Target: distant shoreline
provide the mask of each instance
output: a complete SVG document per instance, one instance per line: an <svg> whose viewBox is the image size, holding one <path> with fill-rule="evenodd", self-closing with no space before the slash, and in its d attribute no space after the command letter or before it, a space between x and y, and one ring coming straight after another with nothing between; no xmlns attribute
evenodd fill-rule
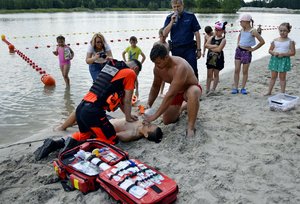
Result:
<svg viewBox="0 0 300 204"><path fill-rule="evenodd" d="M238 12L258 12L271 13L275 13L292 14L300 14L300 10L296 10L284 8L278 8L280 7L274 8L257 7L243 7L239 9Z"/></svg>
<svg viewBox="0 0 300 204"><path fill-rule="evenodd" d="M120 12L127 11L151 11L147 8L104 8L98 8L92 9L86 8L79 7L75 8L69 8L71 9L63 8L58 8L40 9L26 9L10 10L0 9L0 14L5 14L24 13L55 13L64 12L68 13L75 12L107 12L116 11ZM168 10L167 8L162 8L157 11L163 11Z"/></svg>
<svg viewBox="0 0 300 204"><path fill-rule="evenodd" d="M47 9L28 9L10 10L6 10L0 9L0 14L4 14L23 13L46 13L71 12L103 12L116 11L120 12L125 11L145 11L149 12L152 11L147 8L98 8L92 9L84 8L78 7L80 8L62 9L53 8ZM276 8L254 7L241 7L237 12L233 12L231 13L246 12L256 12L273 13L294 14L300 14L300 10L296 10L284 8ZM218 9L206 9L204 8L200 10L194 10L193 12L202 14L209 13L225 13ZM158 10L154 10L157 11L168 11L171 9L165 8L161 8Z"/></svg>

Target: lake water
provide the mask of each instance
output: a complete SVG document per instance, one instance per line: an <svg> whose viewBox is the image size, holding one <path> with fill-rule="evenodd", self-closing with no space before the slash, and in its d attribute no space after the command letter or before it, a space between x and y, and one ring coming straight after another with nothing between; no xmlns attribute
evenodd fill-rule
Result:
<svg viewBox="0 0 300 204"><path fill-rule="evenodd" d="M0 145L13 141L17 142L21 139L30 137L34 135L53 134L52 129L67 117L76 107L90 87L92 82L85 59L87 44L95 32L102 32L111 46L114 58L121 59L121 53L130 43L126 40L134 34L138 39L138 45L144 52L147 57L139 77L140 85L140 100L146 100L153 77L152 72L153 64L149 58L149 53L154 42L158 40L158 31L163 25L166 15L170 12L96 12L94 13L74 13L10 14L0 15L0 34L4 34L7 40L44 70L55 78L57 86L53 89L45 88L40 80L41 76L17 54L9 54L7 45L1 41L0 50L1 73L0 78L1 83L0 90ZM299 48L300 42L300 28L298 24L300 15L259 13L251 13L256 25L261 23L264 30L262 35L266 42L264 46L253 54L254 60L267 55L270 41L278 36L278 30L273 28L285 21L290 22L293 27L290 37L296 41L296 47ZM202 27L201 34L207 24L213 26L217 20L230 22L227 28L227 44L224 50L226 64L222 73L232 72L234 68L233 61L238 32L232 32L240 29L238 19L240 14L196 14ZM56 36L61 34L66 37L66 43L69 43L75 54L69 75L71 80L71 88L66 90L58 65L58 58L52 54L56 44ZM199 59L198 66L201 81L206 79L205 59Z"/></svg>

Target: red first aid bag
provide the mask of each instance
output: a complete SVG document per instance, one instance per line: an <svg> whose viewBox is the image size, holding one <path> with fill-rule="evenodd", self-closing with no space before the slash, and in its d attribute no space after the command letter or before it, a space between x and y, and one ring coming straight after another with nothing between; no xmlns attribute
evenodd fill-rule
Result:
<svg viewBox="0 0 300 204"><path fill-rule="evenodd" d="M91 191L95 191L99 188L103 189L116 200L125 204L152 204L156 203L167 204L172 203L177 199L178 189L176 182L164 174L144 163L136 159L128 159L128 153L114 146L95 140L87 140L86 142L71 149L60 153L57 159L53 162L54 168L61 181L63 188L67 191L78 189L85 194Z"/></svg>
<svg viewBox="0 0 300 204"><path fill-rule="evenodd" d="M116 200L122 203L131 204L150 204L159 203L164 204L173 203L177 198L178 191L178 187L175 181L165 175L157 170L147 165L136 159L130 159L121 161L112 166L108 169L100 173L96 180L105 191L109 194Z"/></svg>
<svg viewBox="0 0 300 204"><path fill-rule="evenodd" d="M69 191L77 189L84 193L97 190L99 188L99 184L96 181L98 174L107 169L112 165L116 164L122 160L128 159L128 153L120 149L115 146L107 144L97 140L87 140L86 142L71 149L63 152L59 154L58 159L54 160L53 163L55 171L60 179L65 190Z"/></svg>

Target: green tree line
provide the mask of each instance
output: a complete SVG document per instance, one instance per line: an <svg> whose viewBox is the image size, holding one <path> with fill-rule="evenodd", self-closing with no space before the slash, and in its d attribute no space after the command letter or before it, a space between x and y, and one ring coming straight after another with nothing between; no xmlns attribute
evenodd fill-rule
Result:
<svg viewBox="0 0 300 204"><path fill-rule="evenodd" d="M70 9L75 8L98 9L111 9L118 8L143 9L156 10L160 9L165 10L171 8L170 0L112 0L50 0L0 0L0 9L5 10L42 9ZM236 12L240 7L243 2L242 0L184 0L185 8L188 10L195 12L207 11L230 12Z"/></svg>
<svg viewBox="0 0 300 204"><path fill-rule="evenodd" d="M245 4L245 6L254 7L263 7L272 8L277 7L281 8L296 9L300 9L300 0L255 0L251 2Z"/></svg>
<svg viewBox="0 0 300 204"><path fill-rule="evenodd" d="M161 9L163 10L170 9L170 0L103 0L0 0L0 10L11 10L44 9L72 9L76 8L91 9L91 10L96 9L111 9L124 8L124 11L126 8L135 9L141 9L156 10ZM267 8L277 7L295 9L300 9L300 0L253 0L252 2L246 3L242 0L184 0L185 8L188 10L195 12L236 12L239 8L244 6L261 7L269 7Z"/></svg>

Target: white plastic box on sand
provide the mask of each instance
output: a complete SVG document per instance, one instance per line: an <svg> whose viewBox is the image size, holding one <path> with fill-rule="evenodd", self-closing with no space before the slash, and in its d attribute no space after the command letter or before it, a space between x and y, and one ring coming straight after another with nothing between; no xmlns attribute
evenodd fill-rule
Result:
<svg viewBox="0 0 300 204"><path fill-rule="evenodd" d="M286 111L290 110L294 108L296 108L297 105L300 97L296 96L289 95L287 94L280 93L276 95L268 98L269 103L270 107L271 110L278 111Z"/></svg>

